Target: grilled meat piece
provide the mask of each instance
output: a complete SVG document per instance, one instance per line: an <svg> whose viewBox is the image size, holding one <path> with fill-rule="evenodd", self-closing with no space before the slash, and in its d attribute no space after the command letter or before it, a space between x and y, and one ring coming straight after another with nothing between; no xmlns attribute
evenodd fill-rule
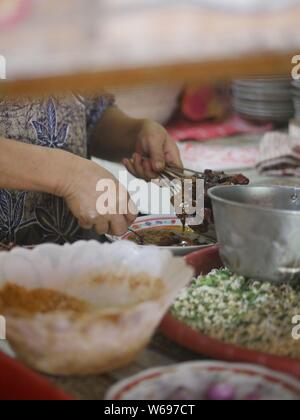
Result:
<svg viewBox="0 0 300 420"><path fill-rule="evenodd" d="M224 172L220 172L209 170L205 170L203 178L197 178L196 176L190 177L185 177L181 180L190 179L193 181L192 195L193 193L193 204L195 207L197 196L196 198L197 193L196 184L197 179L204 179L205 190L204 201L204 220L202 225L194 226L190 226L194 231L200 233L204 233L208 231L210 225L214 223L213 214L212 203L208 195L208 190L216 186L237 185L248 185L250 180L242 174L237 174L229 175ZM179 215L178 216L184 225L186 224L186 220L188 216L184 213L188 213L187 211Z"/></svg>

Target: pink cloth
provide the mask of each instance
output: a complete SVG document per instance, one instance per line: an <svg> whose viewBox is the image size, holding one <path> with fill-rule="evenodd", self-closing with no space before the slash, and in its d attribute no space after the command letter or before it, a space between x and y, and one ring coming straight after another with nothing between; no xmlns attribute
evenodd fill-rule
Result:
<svg viewBox="0 0 300 420"><path fill-rule="evenodd" d="M259 146L247 144L235 145L217 144L214 142L199 142L201 143L190 142L180 143L179 146L182 158L185 166L195 170L202 171L208 168L215 170L223 170L227 171L232 170L238 170L248 168L255 168L259 153Z"/></svg>
<svg viewBox="0 0 300 420"><path fill-rule="evenodd" d="M193 123L183 120L170 125L167 129L169 133L175 140L180 141L193 140L202 141L241 134L260 134L272 130L273 126L272 124L257 125L247 121L236 115L234 115L227 120L222 122Z"/></svg>
<svg viewBox="0 0 300 420"><path fill-rule="evenodd" d="M300 138L292 137L287 134L276 132L266 133L260 145L260 155L256 165L261 173L266 173L270 175L289 176L300 176Z"/></svg>

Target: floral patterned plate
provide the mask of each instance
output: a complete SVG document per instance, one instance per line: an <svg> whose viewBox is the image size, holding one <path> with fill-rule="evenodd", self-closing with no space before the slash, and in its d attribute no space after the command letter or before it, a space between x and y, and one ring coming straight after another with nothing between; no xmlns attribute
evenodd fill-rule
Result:
<svg viewBox="0 0 300 420"><path fill-rule="evenodd" d="M162 228L168 228L177 227L182 225L179 219L175 216L145 216L137 219L128 232L124 235L120 237L105 235L110 242L114 242L122 240L130 240L135 235L131 232L133 231L138 233L149 229L153 230L154 229L160 230ZM204 248L215 245L216 241L209 234L206 238L206 235L202 235L204 241L207 240L207 244L202 245L181 247L175 246L158 247L162 249L171 251L175 255L180 256L184 256Z"/></svg>
<svg viewBox="0 0 300 420"><path fill-rule="evenodd" d="M234 364L212 361L207 362L191 362L148 370L115 385L106 396L106 400L174 400L266 400L300 400L300 385L298 381L288 376L255 365L239 364Z"/></svg>

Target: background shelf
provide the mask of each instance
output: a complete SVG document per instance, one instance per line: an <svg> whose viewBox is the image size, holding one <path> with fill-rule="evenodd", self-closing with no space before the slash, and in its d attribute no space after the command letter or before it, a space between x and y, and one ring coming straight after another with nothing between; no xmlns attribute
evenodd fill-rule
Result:
<svg viewBox="0 0 300 420"><path fill-rule="evenodd" d="M74 89L79 87L94 90L109 85L128 85L152 82L192 80L223 79L239 75L285 73L292 69L291 58L300 48L300 33L299 29L300 7L298 0L290 0L294 5L284 9L285 1L280 2L281 8L277 11L278 1L272 0L267 4L276 6L275 10L268 12L245 13L227 11L230 4L239 6L238 11L251 4L260 4L255 0L215 0L211 5L225 5L220 10L207 6L209 2L202 0L185 1L165 0L151 2L147 0L88 0L13 0L21 9L15 11L14 17L5 20L0 8L1 35L0 40L0 54L6 57L8 81L0 83L0 92L15 94Z"/></svg>

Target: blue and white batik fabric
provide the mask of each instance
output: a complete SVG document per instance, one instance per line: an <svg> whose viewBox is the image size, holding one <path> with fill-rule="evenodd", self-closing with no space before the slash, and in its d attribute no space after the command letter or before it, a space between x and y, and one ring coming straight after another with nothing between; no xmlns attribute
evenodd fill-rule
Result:
<svg viewBox="0 0 300 420"><path fill-rule="evenodd" d="M114 105L114 100L113 96L106 94L97 97L89 98L79 95L72 94L67 96L58 96L39 99L20 98L14 99L0 98L0 137L16 140L48 148L62 149L85 158L89 158L89 143L94 127L101 119L107 108ZM63 199L46 194L27 191L18 191L0 190L0 243L15 243L21 245L33 245L46 242L62 243L95 237L94 233L83 231L67 207Z"/></svg>

